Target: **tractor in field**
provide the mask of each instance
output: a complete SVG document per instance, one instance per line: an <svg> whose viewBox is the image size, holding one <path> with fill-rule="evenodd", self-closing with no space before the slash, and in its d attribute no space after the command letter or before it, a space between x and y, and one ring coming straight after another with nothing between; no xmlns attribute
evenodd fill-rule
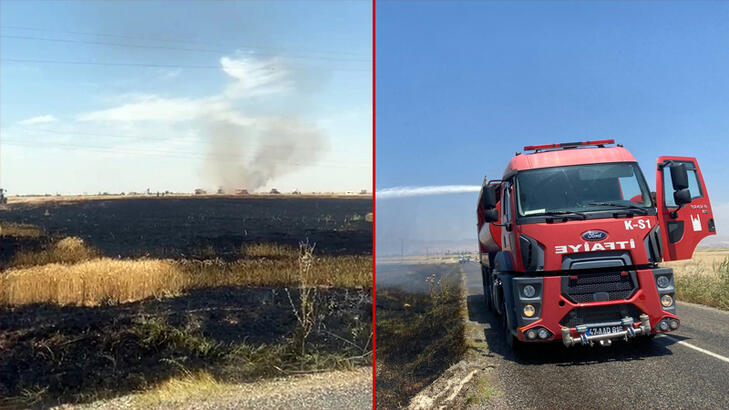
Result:
<svg viewBox="0 0 729 410"><path fill-rule="evenodd" d="M701 171L695 157L660 156L656 163L656 192L650 192L644 176L633 155L621 145L613 146L613 139L523 147L525 154L517 153L508 164L501 180L484 180L477 205L480 260L485 301L500 319L509 345L562 340L565 346L584 345L609 345L616 340L645 340L659 333L675 331L681 325L676 311L673 269L659 266L659 262L690 259L699 241L715 232L713 213Z"/></svg>

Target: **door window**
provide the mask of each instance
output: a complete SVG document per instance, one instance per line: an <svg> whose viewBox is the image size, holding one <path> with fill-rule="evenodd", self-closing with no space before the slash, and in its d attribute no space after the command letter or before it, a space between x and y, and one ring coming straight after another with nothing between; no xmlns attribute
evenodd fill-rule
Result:
<svg viewBox="0 0 729 410"><path fill-rule="evenodd" d="M691 162L683 162L687 170L689 185L689 190L692 199L698 198L703 196L701 190L697 172L693 163ZM669 166L663 169L664 187L664 192L665 202L667 207L677 207L673 197L674 192L673 188L671 175Z"/></svg>

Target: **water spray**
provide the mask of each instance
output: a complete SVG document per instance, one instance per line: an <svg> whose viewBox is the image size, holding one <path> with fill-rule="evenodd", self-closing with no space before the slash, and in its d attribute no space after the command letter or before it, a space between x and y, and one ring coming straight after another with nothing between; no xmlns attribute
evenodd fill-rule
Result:
<svg viewBox="0 0 729 410"><path fill-rule="evenodd" d="M413 187L411 186L387 188L376 191L376 199L384 199L421 196L454 194L463 193L479 192L482 186L478 185L443 185L441 186L427 186Z"/></svg>

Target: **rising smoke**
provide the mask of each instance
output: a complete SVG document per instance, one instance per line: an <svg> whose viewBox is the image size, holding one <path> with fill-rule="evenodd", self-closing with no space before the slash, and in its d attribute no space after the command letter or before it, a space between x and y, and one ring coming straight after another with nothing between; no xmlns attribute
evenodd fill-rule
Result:
<svg viewBox="0 0 729 410"><path fill-rule="evenodd" d="M257 121L254 125L240 125L227 122L216 122L209 127L209 148L206 159L206 169L219 186L229 192L235 189L246 189L252 192L267 185L272 180L316 163L324 154L328 147L328 141L321 130L296 118L277 118Z"/></svg>
<svg viewBox="0 0 729 410"><path fill-rule="evenodd" d="M376 192L376 198L381 199L411 197L431 195L440 195L462 193L479 192L482 186L474 185L444 185L442 186L431 186L409 187L396 187L381 189Z"/></svg>
<svg viewBox="0 0 729 410"><path fill-rule="evenodd" d="M306 86L316 75L301 69L296 69L282 59L259 60L249 57L234 59L224 57L220 60L224 71L234 81L227 86L222 98L226 101L221 106L224 113L209 118L204 132L209 143L205 163L205 170L209 177L217 186L229 192L235 189L246 189L251 192L266 186L275 179L313 165L323 157L329 146L328 140L323 131L297 114L305 110L313 90ZM241 105L244 116L237 112L229 113L235 103ZM296 90L303 84L307 90ZM265 105L262 101L262 97L269 98ZM286 94L286 98L276 98L282 94Z"/></svg>

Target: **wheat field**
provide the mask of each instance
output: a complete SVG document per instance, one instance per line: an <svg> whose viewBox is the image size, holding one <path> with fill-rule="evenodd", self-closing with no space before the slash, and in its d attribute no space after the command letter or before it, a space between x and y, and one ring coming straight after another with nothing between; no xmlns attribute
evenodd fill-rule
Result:
<svg viewBox="0 0 729 410"><path fill-rule="evenodd" d="M179 295L189 289L225 286L294 286L298 284L298 249L274 244L258 244L248 245L241 249L241 259L231 262L215 258L200 260L146 259L114 259L100 256L79 238L69 237L58 241L52 248L35 252L19 252L9 269L0 274L0 306L16 306L37 303L51 303L61 305L96 306L102 304L121 304L151 297L161 298ZM316 256L312 269L313 284L324 287L371 288L372 259L368 256L328 256Z"/></svg>

